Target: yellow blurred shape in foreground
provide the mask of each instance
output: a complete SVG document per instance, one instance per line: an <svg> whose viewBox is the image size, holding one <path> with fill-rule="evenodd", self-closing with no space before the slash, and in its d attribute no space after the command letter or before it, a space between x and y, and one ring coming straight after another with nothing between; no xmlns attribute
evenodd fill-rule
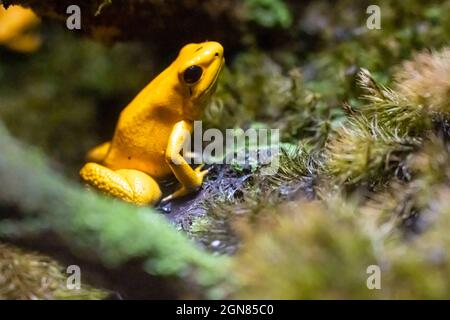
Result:
<svg viewBox="0 0 450 320"><path fill-rule="evenodd" d="M10 6L7 10L0 6L0 44L5 46L13 50L21 52L32 52L39 48L41 44L41 39L38 33L36 33L35 28L40 22L40 20L31 9L27 9L20 6Z"/></svg>

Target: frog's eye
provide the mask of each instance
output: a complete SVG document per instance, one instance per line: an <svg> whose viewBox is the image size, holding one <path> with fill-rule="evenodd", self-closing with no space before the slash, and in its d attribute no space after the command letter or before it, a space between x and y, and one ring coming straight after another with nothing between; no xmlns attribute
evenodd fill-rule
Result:
<svg viewBox="0 0 450 320"><path fill-rule="evenodd" d="M194 65L189 67L184 71L183 76L184 81L189 84L192 84L198 81L202 75L203 71L201 67Z"/></svg>

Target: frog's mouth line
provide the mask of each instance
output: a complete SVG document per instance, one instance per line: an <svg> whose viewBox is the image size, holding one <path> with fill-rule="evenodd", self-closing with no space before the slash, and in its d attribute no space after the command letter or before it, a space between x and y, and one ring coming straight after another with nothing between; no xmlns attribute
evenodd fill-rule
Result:
<svg viewBox="0 0 450 320"><path fill-rule="evenodd" d="M217 80L222 69L224 65L225 61L225 59L222 59L221 63L215 75L213 80L205 90L200 94L199 98L203 97L206 94L210 92L213 87L217 82Z"/></svg>

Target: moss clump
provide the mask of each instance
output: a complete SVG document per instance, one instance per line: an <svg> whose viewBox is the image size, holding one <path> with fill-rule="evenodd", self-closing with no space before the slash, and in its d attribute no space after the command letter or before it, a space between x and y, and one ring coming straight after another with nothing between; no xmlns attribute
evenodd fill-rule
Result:
<svg viewBox="0 0 450 320"><path fill-rule="evenodd" d="M412 60L404 62L402 68L397 72L396 77L397 87L400 94L406 97L410 103L420 106L424 106L430 112L442 113L447 115L450 114L450 48L444 48L443 50L435 52L425 52L415 55Z"/></svg>
<svg viewBox="0 0 450 320"><path fill-rule="evenodd" d="M107 298L108 294L106 291L95 289L85 284L81 284L80 289L74 289L72 290L67 287L68 275L60 264L48 257L36 253L28 252L13 246L0 243L0 299L34 299L85 299L94 300Z"/></svg>
<svg viewBox="0 0 450 320"><path fill-rule="evenodd" d="M393 132L387 130L381 126L375 121L370 121L363 117L352 119L340 129L336 131L335 135L327 145L326 164L326 169L331 176L335 178L337 183L344 183L353 184L365 181L374 181L386 178L385 174L393 173L400 164L405 156L417 149L420 144L420 140Z"/></svg>
<svg viewBox="0 0 450 320"><path fill-rule="evenodd" d="M449 161L450 153L447 145L442 142L441 138L432 135L428 139L425 146L418 152L409 156L406 161L405 166L408 167L408 182L402 182L394 180L389 182L387 186L380 191L369 196L369 200L365 203L362 210L368 220L372 220L375 228L383 228L387 232L392 232L399 229L403 238L410 239L422 234L429 225L422 213L429 211L435 205L436 201L434 197L441 192L440 189L446 189L445 184L450 180Z"/></svg>
<svg viewBox="0 0 450 320"><path fill-rule="evenodd" d="M404 160L406 155L418 149L422 144L422 139L431 128L433 120L442 119L448 116L444 101L449 88L447 79L441 77L441 70L450 67L450 59L446 59L448 49L443 49L442 52L437 52L433 55L419 54L409 62L404 63L402 68L398 72L396 85L397 91L378 85L367 70L362 70L359 75L359 84L366 92L363 97L366 103L353 111L350 106L351 114L348 121L328 140L325 169L340 182L357 183L363 181L373 182L379 177L385 178L384 174L394 172ZM424 100L423 97L429 96L430 81L435 77L440 78L441 82L436 83L436 91L433 100ZM416 72L420 73L421 77L413 76Z"/></svg>
<svg viewBox="0 0 450 320"><path fill-rule="evenodd" d="M260 224L256 231L244 233L244 246L236 257L235 270L240 285L236 293L237 298L266 299L332 299L357 297L362 298L376 298L379 294L365 287L367 266L379 263L371 248L371 240L363 233L354 216L355 212L340 210L345 208L328 208L318 203L289 202L276 207L276 212Z"/></svg>
<svg viewBox="0 0 450 320"><path fill-rule="evenodd" d="M313 189L312 166L306 147L284 146L279 156L279 170L273 175L263 174L265 167L261 166L254 172L247 170L243 173L243 183L237 184L235 188L221 189L213 184L210 188L216 191L206 198L199 204L205 212L195 219L188 231L192 237L199 240L212 250L231 253L235 252L239 243L239 237L235 230L236 225L244 221L252 223L258 220L260 216L270 212L270 208L288 199L301 198L312 198L314 193ZM220 241L220 246L211 246L216 240Z"/></svg>
<svg viewBox="0 0 450 320"><path fill-rule="evenodd" d="M275 209L277 213L267 217L255 229L241 228L244 244L236 257L234 268L238 285L233 297L251 299L419 299L449 298L450 294L450 283L448 279L450 260L447 254L450 243L446 231L449 226L450 211L447 203L448 189L442 189L433 198L434 204L427 213L429 225L424 236L412 242L406 242L396 233L386 233L383 227L371 229L370 218L366 216L354 205L350 205L347 200L334 197L330 198L323 203L313 202L292 202L283 204ZM381 289L372 291L367 287L368 269L373 264L381 269Z"/></svg>
<svg viewBox="0 0 450 320"><path fill-rule="evenodd" d="M365 103L357 109L369 120L380 124L391 132L394 132L400 135L420 136L427 129L431 127L431 112L425 109L424 105L416 103L403 94L394 90L378 84L367 69L362 69L358 75L358 84L364 91L363 99Z"/></svg>

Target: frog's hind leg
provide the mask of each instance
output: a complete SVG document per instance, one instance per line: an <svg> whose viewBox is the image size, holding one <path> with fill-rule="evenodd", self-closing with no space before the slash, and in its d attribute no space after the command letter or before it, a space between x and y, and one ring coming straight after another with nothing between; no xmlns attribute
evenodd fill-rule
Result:
<svg viewBox="0 0 450 320"><path fill-rule="evenodd" d="M89 162L93 162L100 163L105 159L109 151L111 144L110 140L101 144L89 150L86 156L86 160Z"/></svg>
<svg viewBox="0 0 450 320"><path fill-rule="evenodd" d="M125 201L140 205L154 204L160 200L162 193L156 181L150 176L143 172L137 170L129 169L112 170L102 165L90 162L81 169L80 174L83 180L107 195L119 198Z"/></svg>

